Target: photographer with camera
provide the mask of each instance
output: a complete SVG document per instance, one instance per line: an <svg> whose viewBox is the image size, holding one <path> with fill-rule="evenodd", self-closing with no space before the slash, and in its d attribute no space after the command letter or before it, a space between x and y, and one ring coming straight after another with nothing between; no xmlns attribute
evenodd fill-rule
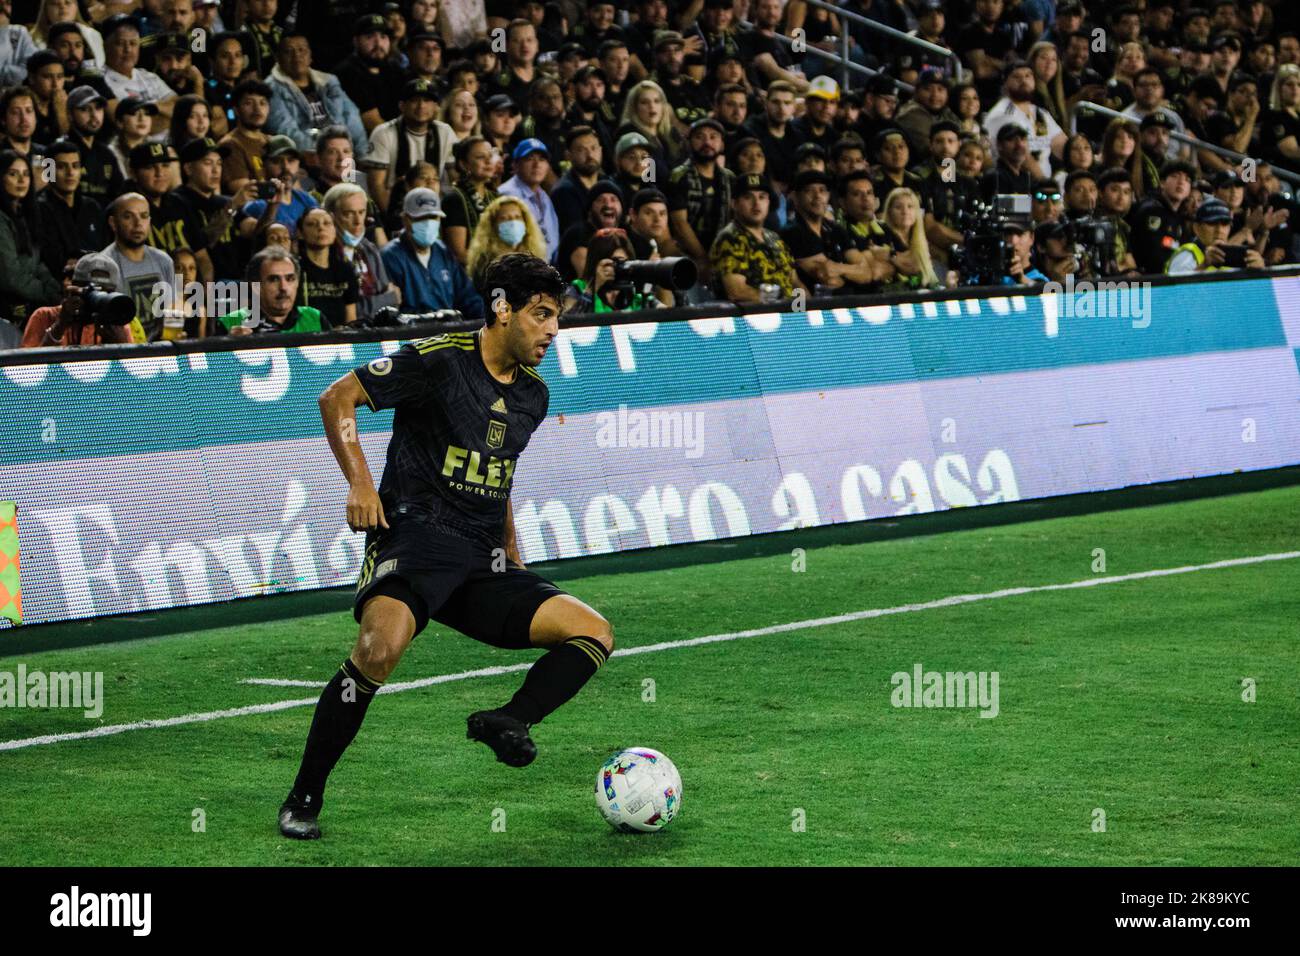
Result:
<svg viewBox="0 0 1300 956"><path fill-rule="evenodd" d="M645 293L647 266L651 263L664 263L655 271L657 280L673 282L667 274L674 264L683 271L679 281L691 280L684 287L694 285L695 272L689 259L661 260L655 251L650 260L633 261L634 250L625 230L618 228L605 228L597 231L590 242L583 276L574 280L566 291L564 301L566 312L585 313L600 313L616 311L637 311L648 308L671 307L674 303L673 292L663 284L653 285L653 296Z"/></svg>
<svg viewBox="0 0 1300 956"><path fill-rule="evenodd" d="M1045 276L1048 281L1064 284L1069 275L1084 277L1075 249L1070 225L1064 222L1050 220L1036 224L1033 235L1034 248L1041 270L1030 270L1029 272ZM1022 280L1037 281L1028 272Z"/></svg>
<svg viewBox="0 0 1300 956"><path fill-rule="evenodd" d="M124 287L120 271L114 261L102 253L89 253L77 260L75 266L66 270L64 280L64 296L60 305L43 307L34 311L28 321L21 342L21 348L132 343L130 324L135 314L135 305L131 297L123 293Z"/></svg>
<svg viewBox="0 0 1300 956"><path fill-rule="evenodd" d="M1247 268L1262 269L1265 265L1262 255L1256 249L1243 245L1230 245L1228 239L1232 226L1232 213L1224 202L1216 198L1210 198L1203 201L1197 210L1192 226L1194 239L1179 246L1170 257L1165 269L1166 274L1180 275L1234 268Z"/></svg>
<svg viewBox="0 0 1300 956"><path fill-rule="evenodd" d="M263 166L267 178L257 184L257 198L242 208L243 219L238 224L240 235L247 240L259 235L274 221L286 226L292 235L296 230L297 223L308 210L318 208L318 203L308 193L296 186L301 174L301 155L293 141L288 136L276 135L267 142Z"/></svg>
<svg viewBox="0 0 1300 956"><path fill-rule="evenodd" d="M1006 271L999 281L1003 285L1032 285L1048 281L1048 276L1032 266L1032 257L1036 236L1033 226L1027 221L1013 218L1002 223L1003 242L1006 249ZM1050 226L1059 225L1055 223L1046 223Z"/></svg>

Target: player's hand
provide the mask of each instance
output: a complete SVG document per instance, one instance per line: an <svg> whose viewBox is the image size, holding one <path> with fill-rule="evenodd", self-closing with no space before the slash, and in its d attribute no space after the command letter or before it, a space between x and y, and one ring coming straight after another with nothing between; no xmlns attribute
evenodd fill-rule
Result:
<svg viewBox="0 0 1300 956"><path fill-rule="evenodd" d="M380 528L389 528L377 490L371 485L364 486L355 485L350 488L347 503L347 524L352 531L362 531Z"/></svg>

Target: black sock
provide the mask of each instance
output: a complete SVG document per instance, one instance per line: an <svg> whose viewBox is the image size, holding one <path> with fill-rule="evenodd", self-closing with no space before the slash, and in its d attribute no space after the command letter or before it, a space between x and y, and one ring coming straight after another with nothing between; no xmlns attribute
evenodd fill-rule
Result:
<svg viewBox="0 0 1300 956"><path fill-rule="evenodd" d="M553 648L536 662L528 672L521 688L501 711L528 724L536 724L574 696L608 658L609 653L601 643L592 638L580 636L572 638Z"/></svg>
<svg viewBox="0 0 1300 956"><path fill-rule="evenodd" d="M319 808L327 778L344 751L356 736L369 705L380 685L366 677L349 658L343 664L322 692L311 724L300 769L293 787L293 797L307 806ZM352 681L351 686L345 686L345 681Z"/></svg>

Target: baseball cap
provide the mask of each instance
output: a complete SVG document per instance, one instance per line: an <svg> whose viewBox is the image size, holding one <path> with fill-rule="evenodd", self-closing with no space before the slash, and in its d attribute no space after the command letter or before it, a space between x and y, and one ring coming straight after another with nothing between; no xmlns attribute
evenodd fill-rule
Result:
<svg viewBox="0 0 1300 956"><path fill-rule="evenodd" d="M1234 170L1228 169L1220 171L1214 178L1213 183L1213 188L1237 187L1244 186L1244 182Z"/></svg>
<svg viewBox="0 0 1300 956"><path fill-rule="evenodd" d="M680 32L672 30L658 30L654 32L653 43L653 49L656 51L666 45L674 44L679 45L684 45L684 38Z"/></svg>
<svg viewBox="0 0 1300 956"><path fill-rule="evenodd" d="M436 101L439 97L435 85L426 79L416 78L407 81L403 86L401 96L403 101L415 98L423 98Z"/></svg>
<svg viewBox="0 0 1300 956"><path fill-rule="evenodd" d="M631 206L633 211L638 211L644 206L648 204L657 202L667 204L668 201L666 195L660 190L653 188L644 188L637 191L633 199Z"/></svg>
<svg viewBox="0 0 1300 956"><path fill-rule="evenodd" d="M1234 32L1224 32L1213 37L1210 42L1210 48L1212 52L1231 45L1240 51L1242 47L1241 39Z"/></svg>
<svg viewBox="0 0 1300 956"><path fill-rule="evenodd" d="M712 117L707 116L693 122L690 127L690 133L692 134L700 129L711 128L715 130L721 135L725 136L725 130L720 121Z"/></svg>
<svg viewBox="0 0 1300 956"><path fill-rule="evenodd" d="M1034 236L1036 245L1050 238L1066 238L1069 230L1064 222L1053 220L1049 220L1039 223L1034 229Z"/></svg>
<svg viewBox="0 0 1300 956"><path fill-rule="evenodd" d="M738 197L749 192L762 191L771 195L772 189L765 177L755 174L751 174L737 178L732 190L733 197Z"/></svg>
<svg viewBox="0 0 1300 956"><path fill-rule="evenodd" d="M215 153L222 156L228 155L231 147L219 145L212 137L205 137L191 140L182 147L179 154L180 162L185 163L193 162L203 158L210 153Z"/></svg>
<svg viewBox="0 0 1300 956"><path fill-rule="evenodd" d="M73 282L79 285L84 285L92 283L105 288L110 288L117 292L123 292L123 284L120 271L113 259L102 253L95 252L84 255L78 259L74 269Z"/></svg>
<svg viewBox="0 0 1300 956"><path fill-rule="evenodd" d="M516 115L520 114L520 109L509 95L505 94L495 94L487 99L484 103L484 112L492 112L502 110L506 110Z"/></svg>
<svg viewBox="0 0 1300 956"><path fill-rule="evenodd" d="M915 85L917 89L927 85L941 85L946 87L947 83L943 71L934 67L924 67L920 71Z"/></svg>
<svg viewBox="0 0 1300 956"><path fill-rule="evenodd" d="M106 99L91 86L82 85L76 87L69 92L67 101L69 108L81 108L95 102L106 103Z"/></svg>
<svg viewBox="0 0 1300 956"><path fill-rule="evenodd" d="M840 95L839 84L830 76L822 75L813 79L805 96L824 99L831 101L838 101Z"/></svg>
<svg viewBox="0 0 1300 956"><path fill-rule="evenodd" d="M516 161L522 160L528 156L538 152L543 153L549 160L549 150L544 142L537 138L531 137L523 140L516 146L512 154L512 159Z"/></svg>
<svg viewBox="0 0 1300 956"><path fill-rule="evenodd" d="M432 216L440 218L445 216L441 209L439 194L425 186L408 191L403 200L402 212L413 219Z"/></svg>
<svg viewBox="0 0 1300 956"><path fill-rule="evenodd" d="M1209 198L1202 201L1195 214L1195 222L1200 223L1214 224L1221 223L1232 223L1232 212L1225 203L1216 198Z"/></svg>
<svg viewBox="0 0 1300 956"><path fill-rule="evenodd" d="M869 91L874 95L897 95L897 88L896 81L892 78L884 74L878 74L871 79L868 85Z"/></svg>
<svg viewBox="0 0 1300 956"><path fill-rule="evenodd" d="M1144 130L1154 127L1162 127L1169 130L1174 130L1176 126L1171 115L1165 109L1158 108L1150 113L1143 117L1140 123L1140 129Z"/></svg>
<svg viewBox="0 0 1300 956"><path fill-rule="evenodd" d="M1001 143L1017 137L1022 138L1028 138L1028 132L1025 127L1017 123L1006 123L1000 127L996 136L996 143Z"/></svg>
<svg viewBox="0 0 1300 956"><path fill-rule="evenodd" d="M267 141L264 153L265 158L276 158L283 155L290 154L301 159L301 154L293 140L289 136L281 134L273 136Z"/></svg>
<svg viewBox="0 0 1300 956"><path fill-rule="evenodd" d="M380 14L370 14L359 17L354 23L353 36L358 37L380 32L392 35L384 16Z"/></svg>
<svg viewBox="0 0 1300 956"><path fill-rule="evenodd" d="M156 49L159 54L170 52L177 53L192 53L188 38L184 34L174 33L166 33L161 36L156 44Z"/></svg>
<svg viewBox="0 0 1300 956"><path fill-rule="evenodd" d="M618 197L621 203L623 200L623 191L613 180L601 179L589 190L587 197L587 203L589 207L599 196L607 194L612 194Z"/></svg>
<svg viewBox="0 0 1300 956"><path fill-rule="evenodd" d="M615 150L616 158L631 149L636 147L640 147L650 150L650 144L648 140L643 134L636 132L628 132L621 137L617 142Z"/></svg>
<svg viewBox="0 0 1300 956"><path fill-rule="evenodd" d="M176 158L169 146L161 143L142 143L131 149L129 156L129 166L133 169L142 168L161 163L171 162Z"/></svg>
<svg viewBox="0 0 1300 956"><path fill-rule="evenodd" d="M158 109L155 104L143 100L130 98L122 98L118 102L114 115L114 120L120 120L124 117L133 113L143 111L152 116L158 114Z"/></svg>
<svg viewBox="0 0 1300 956"><path fill-rule="evenodd" d="M830 188L833 184L832 178L824 172L817 170L805 170L795 175L792 186L795 191L801 190L809 186L820 184Z"/></svg>

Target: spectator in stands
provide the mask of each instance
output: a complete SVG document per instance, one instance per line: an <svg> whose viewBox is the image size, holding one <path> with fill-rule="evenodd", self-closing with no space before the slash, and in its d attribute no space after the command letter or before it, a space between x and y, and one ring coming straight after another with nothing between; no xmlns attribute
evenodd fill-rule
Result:
<svg viewBox="0 0 1300 956"><path fill-rule="evenodd" d="M34 93L26 86L16 86L6 90L0 96L0 118L2 118L4 135L0 140L0 148L11 150L27 157L32 165L39 161L44 146L34 139L37 123L37 117ZM33 185L35 190L42 188L45 182L39 179Z"/></svg>
<svg viewBox="0 0 1300 956"><path fill-rule="evenodd" d="M584 274L587 258L587 247L592 236L600 230L620 227L623 217L623 198L618 186L607 180L602 180L588 193L588 207L584 218L572 226L562 238L556 263L562 275L569 279Z"/></svg>
<svg viewBox="0 0 1300 956"><path fill-rule="evenodd" d="M721 122L705 116L692 124L688 141L691 157L673 170L665 193L668 197L672 232L682 249L695 261L703 281L707 282L709 271L709 251L715 238L730 217L733 174L722 165L724 132Z"/></svg>
<svg viewBox="0 0 1300 956"><path fill-rule="evenodd" d="M276 133L289 136L303 153L313 151L316 131L331 125L340 125L347 129L355 150L363 151L369 142L357 107L343 90L337 76L313 69L312 49L306 36L296 33L286 33L280 41L277 61L268 78L271 95L266 127Z"/></svg>
<svg viewBox="0 0 1300 956"><path fill-rule="evenodd" d="M1062 218L1064 210L1064 198L1062 192L1053 179L1040 179L1035 182L1031 194L1031 218L1035 224L1048 221L1056 221Z"/></svg>
<svg viewBox="0 0 1300 956"><path fill-rule="evenodd" d="M117 197L108 209L108 223L115 240L101 252L115 262L121 274L124 293L132 296L136 305L136 316L143 341L154 341L162 335L162 311L176 306L177 292L174 288L175 266L169 254L149 245L151 220L150 204L146 197L138 193L129 192Z"/></svg>
<svg viewBox="0 0 1300 956"><path fill-rule="evenodd" d="M118 99L134 99L153 104L156 108L153 133L165 132L177 95L156 73L137 67L140 55L140 31L135 21L127 14L115 14L103 22L101 29L104 38L106 63L103 79Z"/></svg>
<svg viewBox="0 0 1300 956"><path fill-rule="evenodd" d="M481 137L470 137L457 143L454 149L453 187L444 197L444 218L441 231L442 240L462 266L467 265L469 243L480 218L490 203L497 198L493 175L494 163L491 145Z"/></svg>
<svg viewBox="0 0 1300 956"><path fill-rule="evenodd" d="M662 89L653 81L645 80L632 87L627 96L617 135L635 132L645 138L650 155L654 163L653 184L666 184L671 169L681 162L686 151L685 145L673 122L673 114Z"/></svg>
<svg viewBox="0 0 1300 956"><path fill-rule="evenodd" d="M920 199L911 188L895 188L886 197L883 206L885 240L892 247L894 254L889 260L895 271L893 280L885 285L885 291L897 291L936 287L939 283L933 267L925 234Z"/></svg>
<svg viewBox="0 0 1300 956"><path fill-rule="evenodd" d="M763 225L767 217L772 187L759 175L746 175L738 178L732 189L732 220L717 235L710 251L711 271L719 294L739 305L769 300L764 287L775 286L778 298L789 299L799 289L806 295L808 290L797 276L789 249L777 234Z"/></svg>
<svg viewBox="0 0 1300 956"><path fill-rule="evenodd" d="M1060 186L1064 187L1066 178L1075 171L1095 171L1096 165L1096 158L1092 143L1085 134L1077 133L1069 137L1064 151L1062 168L1058 170L1054 177Z"/></svg>
<svg viewBox="0 0 1300 956"><path fill-rule="evenodd" d="M26 80L26 62L38 50L26 26L11 23L13 0L0 0L0 86L9 86L21 84Z"/></svg>
<svg viewBox="0 0 1300 956"><path fill-rule="evenodd" d="M795 152L804 141L799 132L790 125L795 106L796 89L792 84L777 81L768 88L764 114L750 118L743 129L760 143L767 162L766 175L773 186L783 191L793 179L795 162Z"/></svg>
<svg viewBox="0 0 1300 956"><path fill-rule="evenodd" d="M616 263L632 260L636 255L624 229L606 228L597 231L592 238L584 268L579 278L575 278L566 291L564 305L565 311L576 313L601 313L615 311L637 311L656 306L638 289L629 294L625 286L615 282ZM655 287L655 300L660 306L673 305L673 293L662 287Z"/></svg>
<svg viewBox="0 0 1300 956"><path fill-rule="evenodd" d="M263 165L264 156L270 137L264 130L269 115L271 88L259 79L249 79L239 83L234 92L235 127L218 142L228 149L223 171L223 188L228 193L237 193L247 180L263 181L267 178Z"/></svg>
<svg viewBox="0 0 1300 956"><path fill-rule="evenodd" d="M794 260L801 282L815 293L834 293L859 294L879 279L884 270L876 258L856 248L847 231L829 216L832 179L823 172L809 170L796 174L792 192L795 214L780 235Z"/></svg>
<svg viewBox="0 0 1300 956"><path fill-rule="evenodd" d="M647 260L657 251L664 258L680 256L685 254L672 235L669 225L668 199L659 189L647 188L637 191L633 196L628 217L628 238L633 246L635 259Z"/></svg>
<svg viewBox="0 0 1300 956"><path fill-rule="evenodd" d="M482 125L477 98L468 90L462 88L454 90L444 99L439 119L450 128L457 143L462 142L469 137L482 137Z"/></svg>
<svg viewBox="0 0 1300 956"><path fill-rule="evenodd" d="M275 188L269 199L257 198L244 205L238 228L245 240L261 233L272 222L280 222L293 236L303 215L318 204L298 183L301 172L301 156L290 137L277 135L268 140L264 162L264 170L268 178L267 185Z"/></svg>
<svg viewBox="0 0 1300 956"><path fill-rule="evenodd" d="M602 155L606 161L612 161L616 142L614 131L618 123L618 115L606 97L607 84L604 71L598 66L586 65L576 71L572 83L574 98L565 118L569 129L585 126L593 129L600 143Z"/></svg>
<svg viewBox="0 0 1300 956"><path fill-rule="evenodd" d="M1049 281L1064 284L1069 276L1078 274L1079 278L1093 278L1080 267L1067 226L1063 221L1050 220L1036 224L1033 235L1034 249L1041 274ZM1033 275L1025 277L1038 282Z"/></svg>
<svg viewBox="0 0 1300 956"><path fill-rule="evenodd" d="M317 308L296 305L301 279L301 266L293 254L283 247L269 245L250 258L244 281L257 284L259 299L255 309L245 308L218 317L218 328L231 335L243 335L284 332L317 332L327 330L329 326Z"/></svg>
<svg viewBox="0 0 1300 956"><path fill-rule="evenodd" d="M208 104L201 96L186 95L178 97L172 116L166 143L178 152L186 144L195 139L203 139L210 135L212 126Z"/></svg>
<svg viewBox="0 0 1300 956"><path fill-rule="evenodd" d="M102 33L86 21L76 0L42 0L35 23L29 32L36 48L41 49L54 46L53 28L66 23L73 24L88 55L84 53L81 57L102 65L105 61ZM0 82L9 82L1 77Z"/></svg>
<svg viewBox="0 0 1300 956"><path fill-rule="evenodd" d="M1033 71L1026 63L1014 62L1005 69L1004 95L987 113L984 123L987 134L1001 147L998 134L1004 125L1014 124L1027 130L1029 153L1025 163L1036 179L1050 174L1050 159L1061 157L1067 136L1049 111L1034 103L1035 80Z"/></svg>
<svg viewBox="0 0 1300 956"><path fill-rule="evenodd" d="M365 235L368 199L361 187L350 183L340 183L330 188L323 198L323 207L334 217L337 233L341 241L343 258L351 267L356 277L358 293L356 305L357 322L367 323L380 308L401 306L401 290L390 278L383 262L380 248Z"/></svg>
<svg viewBox="0 0 1300 956"><path fill-rule="evenodd" d="M28 158L11 150L0 150L0 316L22 329L35 308L58 301L62 291L60 285L42 262L37 242L36 211L32 180L32 168Z"/></svg>
<svg viewBox="0 0 1300 956"><path fill-rule="evenodd" d="M62 301L58 304L37 308L26 323L21 342L22 348L110 344L131 344L132 338L129 324L102 325L93 321L86 311L82 295L92 284L102 292L124 293L125 289L117 266L111 259L99 253L90 253L82 256L59 273L64 276Z"/></svg>
<svg viewBox="0 0 1300 956"><path fill-rule="evenodd" d="M401 70L387 60L391 47L391 32L383 16L376 14L362 15L355 23L353 31L353 53L338 66L337 74L343 90L358 109L365 129L368 134L382 123L396 118L399 112L398 98L404 88Z"/></svg>
<svg viewBox="0 0 1300 956"><path fill-rule="evenodd" d="M192 249L199 263L200 274L206 282L212 279L212 264L206 251L207 241L200 221L193 208L170 192L177 156L168 145L154 142L141 144L132 150L130 164L133 183L150 202L150 222L149 245L170 254L181 248Z"/></svg>
<svg viewBox="0 0 1300 956"><path fill-rule="evenodd" d="M499 193L503 196L512 196L521 200L528 206L533 217L538 224L546 241L545 259L554 262L559 248L560 240L559 223L553 202L542 186L550 171L549 153L544 143L536 139L525 139L518 144L512 154L515 174L500 186Z"/></svg>
<svg viewBox="0 0 1300 956"><path fill-rule="evenodd" d="M603 156L599 136L591 126L576 126L569 130L566 140L566 152L569 168L558 180L549 193L556 211L561 237L584 217L590 204L590 192L597 182L609 180L603 173L602 164Z"/></svg>
<svg viewBox="0 0 1300 956"><path fill-rule="evenodd" d="M256 184L250 180L233 196L221 195L220 190L224 149L209 137L189 141L179 153L183 184L171 192L171 196L189 208L203 235L207 256L211 264L211 279L233 281L242 276L244 267L235 224L237 213L255 196Z"/></svg>
<svg viewBox="0 0 1300 956"><path fill-rule="evenodd" d="M458 310L468 319L483 318L483 302L466 272L438 238L442 213L439 195L430 189L418 188L406 193L402 208L403 231L382 249L384 266L401 291L401 310L406 313L420 313L448 309Z"/></svg>
<svg viewBox="0 0 1300 956"><path fill-rule="evenodd" d="M323 209L315 208L306 212L299 224L297 257L302 267L298 301L321 312L327 328L356 324L359 289L356 272L344 256L332 214Z"/></svg>
<svg viewBox="0 0 1300 956"><path fill-rule="evenodd" d="M918 192L922 186L921 177L907 168L911 159L906 137L901 130L884 130L876 136L876 140L873 144L873 152L879 164L877 176L874 183L877 196L886 198L894 188L904 188Z"/></svg>
<svg viewBox="0 0 1300 956"><path fill-rule="evenodd" d="M69 124L67 113L67 97L64 88L65 74L63 64L57 54L48 50L42 50L33 55L28 62L28 87L31 91L36 120L33 135L34 142L45 144L59 138L67 132Z"/></svg>
<svg viewBox="0 0 1300 956"><path fill-rule="evenodd" d="M518 129L522 138L536 138L543 142L551 155L559 156L564 152L566 135L565 100L563 90L555 78L542 74L532 83L527 94L527 115Z"/></svg>
<svg viewBox="0 0 1300 956"><path fill-rule="evenodd" d="M1263 257L1256 249L1245 247L1240 265L1230 264L1228 260L1229 250L1235 245L1239 250L1242 245L1229 243L1229 236L1232 226L1232 213L1226 204L1215 198L1208 198L1202 202L1196 213L1191 227L1192 238L1175 249L1165 265L1165 272L1171 275L1183 275L1243 266L1260 270L1265 265Z"/></svg>
<svg viewBox="0 0 1300 956"><path fill-rule="evenodd" d="M213 109L213 137L222 137L235 127L237 116L235 97L236 90L248 69L248 57L240 34L219 33L214 36L209 44L212 74L204 84L204 95Z"/></svg>
<svg viewBox="0 0 1300 956"><path fill-rule="evenodd" d="M1032 190L1032 184L1037 178L1030 169L1027 133L1023 127L1014 123L1005 123L997 131L998 146L997 159L994 168L985 173L981 181L981 191L987 202L996 194L1029 194Z"/></svg>
<svg viewBox="0 0 1300 956"><path fill-rule="evenodd" d="M546 241L527 204L513 196L501 195L485 209L471 238L466 269L477 286L489 264L502 256L514 253L524 253L546 259Z"/></svg>
<svg viewBox="0 0 1300 956"><path fill-rule="evenodd" d="M1097 177L1091 170L1076 170L1067 177L1064 193L1065 206L1063 220L1069 220L1093 216L1096 211L1099 193Z"/></svg>
<svg viewBox="0 0 1300 956"><path fill-rule="evenodd" d="M369 151L362 162L367 170L369 191L384 214L385 226L393 226L398 218L404 192L399 181L415 162L422 160L431 163L441 173L451 164L455 137L448 126L435 118L437 111L436 93L432 85L424 80L410 80L403 88L399 106L400 117L375 127L371 134Z"/></svg>
<svg viewBox="0 0 1300 956"><path fill-rule="evenodd" d="M83 170L78 145L69 139L56 140L47 148L46 158L54 164L54 179L35 201L36 237L42 260L52 277L62 276L67 264L76 260L83 252L103 247L103 209L97 202L79 191Z"/></svg>
<svg viewBox="0 0 1300 956"><path fill-rule="evenodd" d="M205 78L194 65L190 46L191 40L189 36L172 33L165 33L152 38L152 49L157 75L176 96L201 94Z"/></svg>
<svg viewBox="0 0 1300 956"><path fill-rule="evenodd" d="M1266 159L1275 165L1295 171L1300 171L1300 65L1290 63L1281 65L1276 71L1269 98L1269 108L1261 120L1261 149Z"/></svg>
<svg viewBox="0 0 1300 956"><path fill-rule="evenodd" d="M811 82L804 99L804 115L791 121L791 126L806 143L815 143L829 153L840 133L835 124L840 96L839 86L830 76L816 76Z"/></svg>
<svg viewBox="0 0 1300 956"><path fill-rule="evenodd" d="M1133 204L1133 190L1131 177L1127 170L1117 167L1113 167L1104 171L1098 178L1098 202L1097 213L1111 222L1115 226L1116 236L1113 256L1117 273L1136 273L1136 263L1130 250L1131 238L1131 226L1127 220Z"/></svg>
<svg viewBox="0 0 1300 956"><path fill-rule="evenodd" d="M1186 133L1186 128L1183 120L1166 102L1164 81L1159 70L1148 66L1137 73L1134 79L1134 101L1122 111L1121 115L1140 124L1145 117L1156 110L1162 110L1169 123L1171 132ZM1168 159L1178 158L1186 152L1184 145L1170 137L1163 155L1159 157L1153 157L1158 163Z"/></svg>
<svg viewBox="0 0 1300 956"><path fill-rule="evenodd" d="M907 137L911 155L924 156L930 147L930 130L936 122L960 123L959 116L948 106L949 92L942 70L931 66L920 71L913 100L898 111L896 121Z"/></svg>

